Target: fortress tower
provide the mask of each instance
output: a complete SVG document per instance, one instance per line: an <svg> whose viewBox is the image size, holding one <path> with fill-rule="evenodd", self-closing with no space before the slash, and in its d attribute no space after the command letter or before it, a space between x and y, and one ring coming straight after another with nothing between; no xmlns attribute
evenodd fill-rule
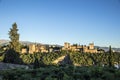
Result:
<svg viewBox="0 0 120 80"><path fill-rule="evenodd" d="M31 44L30 46L29 44L29 53L34 53L36 49L35 44Z"/></svg>
<svg viewBox="0 0 120 80"><path fill-rule="evenodd" d="M94 43L90 43L89 45L89 49L94 49Z"/></svg>
<svg viewBox="0 0 120 80"><path fill-rule="evenodd" d="M70 46L70 43L65 42L64 45L65 50L66 49L70 48L71 44Z"/></svg>

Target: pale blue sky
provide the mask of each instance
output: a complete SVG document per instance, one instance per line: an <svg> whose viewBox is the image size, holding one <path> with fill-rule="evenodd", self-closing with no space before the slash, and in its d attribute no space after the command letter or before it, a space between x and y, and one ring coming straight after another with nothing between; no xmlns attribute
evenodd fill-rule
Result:
<svg viewBox="0 0 120 80"><path fill-rule="evenodd" d="M8 32L14 22L18 23L18 27L20 35L20 40L25 41L30 41L43 43L48 44L59 44L63 46L64 42L76 43L84 44L88 45L91 41L95 43L95 45L102 46L107 46L111 45L114 47L120 47L120 0L0 0L0 39L9 39Z"/></svg>

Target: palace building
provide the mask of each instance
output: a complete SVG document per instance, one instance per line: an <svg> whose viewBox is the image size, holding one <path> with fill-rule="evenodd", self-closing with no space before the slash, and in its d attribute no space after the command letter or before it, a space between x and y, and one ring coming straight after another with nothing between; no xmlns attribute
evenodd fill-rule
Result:
<svg viewBox="0 0 120 80"><path fill-rule="evenodd" d="M105 50L98 49L94 47L94 43L90 43L88 46L84 45L80 45L76 44L71 45L70 43L66 42L65 41L63 48L62 46L60 47L61 46L50 45L52 46L48 45L34 44L32 44L28 45L28 48L22 48L21 53L28 53L32 54L38 52L42 52L46 53L51 52L60 52L61 50L72 51L76 52L89 53L103 53L104 51Z"/></svg>

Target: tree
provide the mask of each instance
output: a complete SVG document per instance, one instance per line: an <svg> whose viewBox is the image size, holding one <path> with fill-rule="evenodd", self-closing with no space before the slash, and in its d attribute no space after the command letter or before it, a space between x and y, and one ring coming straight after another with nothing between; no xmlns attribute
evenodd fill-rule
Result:
<svg viewBox="0 0 120 80"><path fill-rule="evenodd" d="M19 54L12 49L10 49L6 51L5 56L3 60L3 62L8 63L21 64L22 62L23 61L19 58Z"/></svg>
<svg viewBox="0 0 120 80"><path fill-rule="evenodd" d="M109 47L109 54L108 59L109 63L109 67L112 67L112 50L110 45Z"/></svg>
<svg viewBox="0 0 120 80"><path fill-rule="evenodd" d="M35 69L40 67L39 62L37 58L35 58L34 64L33 68L34 66L34 70Z"/></svg>
<svg viewBox="0 0 120 80"><path fill-rule="evenodd" d="M34 60L33 67L34 69L39 68L39 62L37 56L36 58L36 54L34 54L35 62Z"/></svg>
<svg viewBox="0 0 120 80"><path fill-rule="evenodd" d="M10 28L9 35L10 41L11 39L9 46L9 50L6 51L5 56L3 62L10 63L22 63L21 58L20 60L18 52L20 52L20 47L19 38L19 34L17 33L18 29L17 30L17 25L15 22L12 26L12 28Z"/></svg>
<svg viewBox="0 0 120 80"><path fill-rule="evenodd" d="M10 42L10 46L9 44L10 48L11 49L12 49L17 52L20 52L20 48L19 37L17 26L17 24L15 22L12 26L12 28L10 28L9 35L9 37L11 41Z"/></svg>

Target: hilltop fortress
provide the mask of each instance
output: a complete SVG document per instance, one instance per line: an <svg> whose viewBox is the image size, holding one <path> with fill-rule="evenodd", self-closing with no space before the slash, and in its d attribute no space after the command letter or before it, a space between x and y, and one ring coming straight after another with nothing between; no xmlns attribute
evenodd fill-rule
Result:
<svg viewBox="0 0 120 80"><path fill-rule="evenodd" d="M38 52L42 52L46 53L51 52L59 52L63 50L66 51L83 52L81 53L103 53L104 51L105 50L97 49L94 47L94 43L90 43L88 46L84 45L79 45L75 44L71 45L70 43L66 42L65 41L64 46L49 45L44 45L36 44L32 44L28 45L27 49L26 47L22 48L21 53L23 54L24 53L28 53L32 54Z"/></svg>
<svg viewBox="0 0 120 80"><path fill-rule="evenodd" d="M64 45L65 46L61 49L64 50L75 51L87 53L97 53L98 51L98 50L94 48L94 43L90 43L89 46L83 45L78 45L76 44L70 45L70 43L65 42Z"/></svg>

